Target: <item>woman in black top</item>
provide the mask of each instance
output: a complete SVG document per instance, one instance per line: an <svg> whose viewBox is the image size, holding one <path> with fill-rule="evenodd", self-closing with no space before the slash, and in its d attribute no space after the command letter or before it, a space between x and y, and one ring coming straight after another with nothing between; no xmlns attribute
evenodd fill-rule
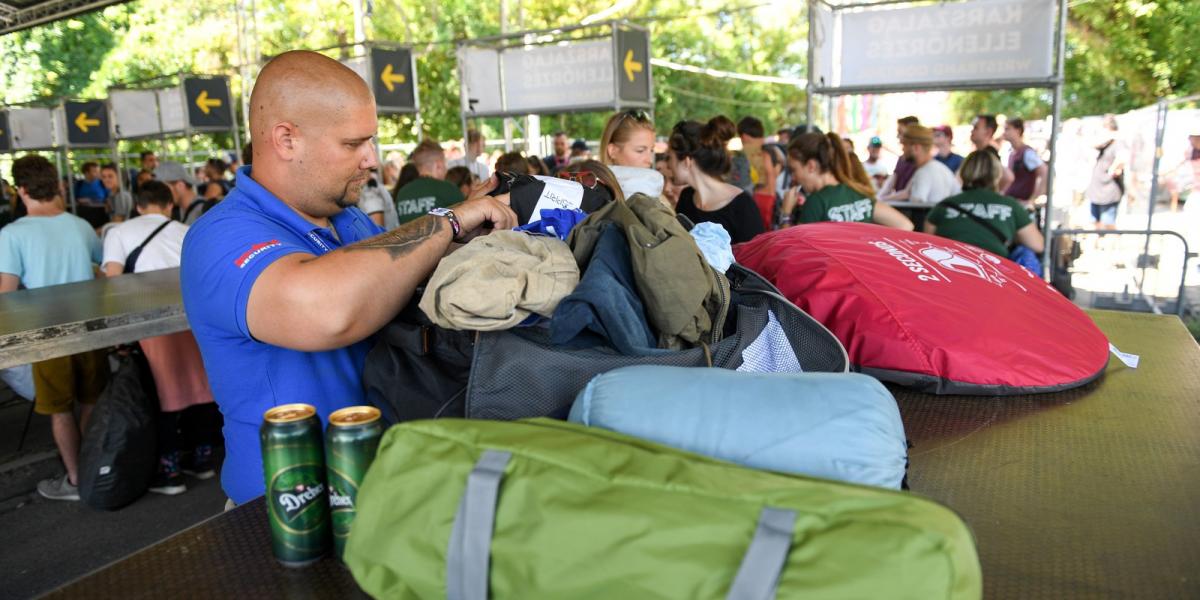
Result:
<svg viewBox="0 0 1200 600"><path fill-rule="evenodd" d="M680 193L676 209L678 213L686 216L695 223L712 222L722 225L730 235L733 243L745 242L765 231L762 218L751 194L721 179L731 168L731 157L725 146L737 133L734 124L725 116L717 116L704 125L694 121L682 121L675 126L669 141L669 166L676 184L689 186Z"/></svg>

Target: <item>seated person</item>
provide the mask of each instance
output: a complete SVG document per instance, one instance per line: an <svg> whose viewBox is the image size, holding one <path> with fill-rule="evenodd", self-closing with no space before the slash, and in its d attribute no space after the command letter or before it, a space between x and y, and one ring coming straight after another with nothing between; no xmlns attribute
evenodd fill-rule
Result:
<svg viewBox="0 0 1200 600"><path fill-rule="evenodd" d="M853 175L854 166L839 137L835 134L805 133L793 138L788 148L788 164L794 180L801 185L806 195L806 199L797 216L798 223L812 223L833 221L875 223L904 230L913 230L913 223L896 209L876 199L874 190L868 181L861 181ZM781 211L784 228L790 224L796 201L795 194L787 194Z"/></svg>
<svg viewBox="0 0 1200 600"><path fill-rule="evenodd" d="M1015 199L1000 194L996 191L1005 169L994 151L987 149L974 151L966 157L960 169L964 192L945 199L931 210L924 227L925 233L934 234L976 246L1000 256L1009 257L1009 246L1015 243L1027 246L1036 254L1044 250L1044 239L1026 209Z"/></svg>

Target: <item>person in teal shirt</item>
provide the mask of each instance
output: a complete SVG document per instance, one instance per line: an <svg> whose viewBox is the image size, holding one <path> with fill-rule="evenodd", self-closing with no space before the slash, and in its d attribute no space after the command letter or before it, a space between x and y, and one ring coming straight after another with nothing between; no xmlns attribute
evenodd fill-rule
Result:
<svg viewBox="0 0 1200 600"><path fill-rule="evenodd" d="M91 280L94 276L93 266L102 260L102 246L92 226L82 219L65 211L59 190L57 169L43 157L30 154L15 161L12 168L15 187L29 214L0 229L0 293L14 292L23 286L32 289ZM34 363L32 371L35 394L35 412L51 417L52 432L67 474L39 482L37 489L43 497L58 500L78 500L78 454L82 430L86 428L91 409L108 381L108 365L103 351L93 351ZM73 409L76 403L80 404L80 421L76 420Z"/></svg>
<svg viewBox="0 0 1200 600"><path fill-rule="evenodd" d="M913 230L913 223L896 209L877 200L869 180L861 181L853 176L853 164L837 134L804 133L792 140L788 148L788 164L794 180L800 184L807 196L797 218L798 223L835 222L853 222L874 223L905 230ZM795 193L788 193L782 207L784 226L790 225L796 201Z"/></svg>
<svg viewBox="0 0 1200 600"><path fill-rule="evenodd" d="M937 235L976 246L1003 257L1009 257L1009 246L1015 243L1027 246L1038 255L1044 250L1044 239L1025 207L1015 200L996 191L1004 170L995 151L990 148L973 152L964 160L960 170L964 191L941 202L932 209L925 223L924 232Z"/></svg>

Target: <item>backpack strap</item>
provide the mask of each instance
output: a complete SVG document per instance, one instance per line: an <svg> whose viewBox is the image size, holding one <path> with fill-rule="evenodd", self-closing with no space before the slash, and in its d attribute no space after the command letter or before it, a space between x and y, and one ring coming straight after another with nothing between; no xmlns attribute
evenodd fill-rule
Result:
<svg viewBox="0 0 1200 600"><path fill-rule="evenodd" d="M464 493L456 513L447 554L447 600L486 600L488 595L490 547L493 533L499 487L512 453L503 451L489 450L484 452L469 475Z"/></svg>
<svg viewBox="0 0 1200 600"><path fill-rule="evenodd" d="M129 253L124 264L123 273L133 273L137 261L142 251L155 236L169 225L173 221L169 218L151 233L142 243Z"/></svg>
<svg viewBox="0 0 1200 600"><path fill-rule="evenodd" d="M764 507L760 514L755 533L739 567L738 571L725 600L771 600L775 598L780 576L790 550L796 516L796 511Z"/></svg>
<svg viewBox="0 0 1200 600"><path fill-rule="evenodd" d="M992 233L1002 244L1007 249L1010 245L1010 241L1007 236L987 220L980 217L974 214L956 202L951 202L949 198L935 205L935 209L942 206L953 208L971 219Z"/></svg>

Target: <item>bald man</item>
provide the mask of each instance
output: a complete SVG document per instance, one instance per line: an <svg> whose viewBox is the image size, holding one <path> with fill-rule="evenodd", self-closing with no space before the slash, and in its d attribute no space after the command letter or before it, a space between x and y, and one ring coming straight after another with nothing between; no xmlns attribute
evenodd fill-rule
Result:
<svg viewBox="0 0 1200 600"><path fill-rule="evenodd" d="M361 376L370 336L390 321L408 302L418 284L427 277L452 243L479 234L486 223L503 230L516 226L516 217L507 204L507 196L487 197L492 181L478 187L465 202L417 219L386 233L355 206L371 169L377 167L375 104L369 87L355 72L320 54L299 51L282 54L263 67L250 98L250 126L253 143L253 166L240 169L234 190L190 229L182 251L181 284L187 317L201 349L212 392L225 417L226 456L221 481L228 498L239 505L264 493L258 430L265 410L293 402L314 405L324 421L336 409L365 403Z"/></svg>

